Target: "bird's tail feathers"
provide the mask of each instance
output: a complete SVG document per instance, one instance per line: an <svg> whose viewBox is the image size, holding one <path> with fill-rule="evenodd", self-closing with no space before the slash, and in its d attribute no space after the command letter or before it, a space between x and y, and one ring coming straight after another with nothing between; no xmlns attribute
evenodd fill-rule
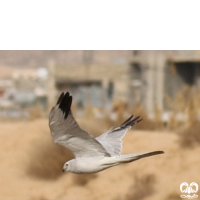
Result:
<svg viewBox="0 0 200 200"><path fill-rule="evenodd" d="M143 153L131 154L125 155L121 155L120 157L120 161L121 163L125 163L132 162L139 159L151 156L162 154L165 152L161 151L152 151L154 152Z"/></svg>

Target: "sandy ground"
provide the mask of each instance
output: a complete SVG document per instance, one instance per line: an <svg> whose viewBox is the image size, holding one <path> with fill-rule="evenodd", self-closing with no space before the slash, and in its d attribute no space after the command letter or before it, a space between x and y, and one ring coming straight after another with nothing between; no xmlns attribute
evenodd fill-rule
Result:
<svg viewBox="0 0 200 200"><path fill-rule="evenodd" d="M83 184L78 183L82 179L81 175L77 175L65 173L56 179L47 179L38 177L34 177L27 173L27 167L32 162L42 162L32 157L32 151L38 151L36 144L47 139L52 140L48 129L47 120L41 118L40 120L25 122L0 122L0 145L1 149L0 154L0 200L65 200L98 200L102 199L121 200L142 199L149 200L176 199L180 199L180 183L185 182L189 183L194 182L200 185L200 146L193 149L184 149L179 147L178 140L178 136L172 133L139 131L130 130L124 139L124 146L123 153L147 152L148 151L161 150L165 151L165 155L160 155L139 160L135 162L114 167L99 173L89 179L87 183ZM139 193L148 193L143 198ZM149 180L148 177L153 177L153 181ZM43 153L41 149L39 153ZM55 145L52 141L52 145Z"/></svg>

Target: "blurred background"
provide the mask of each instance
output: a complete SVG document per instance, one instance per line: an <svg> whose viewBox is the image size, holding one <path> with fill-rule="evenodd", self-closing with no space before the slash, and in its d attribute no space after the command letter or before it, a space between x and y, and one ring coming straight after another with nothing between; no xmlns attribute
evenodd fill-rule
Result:
<svg viewBox="0 0 200 200"><path fill-rule="evenodd" d="M200 151L200 59L200 51L175 50L167 51L130 50L108 51L89 50L65 51L43 51L0 51L0 117L1 151L0 156L1 160L0 199L8 200L12 199L49 200L60 199L79 200L102 199L121 200L180 199L180 184L184 182L200 184L200 178L196 175L199 171L200 161L199 155ZM53 143L48 126L48 114L62 91L69 91L73 97L72 110L82 128L95 136L101 134L114 125L119 125L132 114L140 115L144 120L132 128L125 137L123 153L128 153L164 150L165 154L140 160L134 163L118 166L96 174L88 175L77 175L61 172L63 163L74 157L69 151Z"/></svg>

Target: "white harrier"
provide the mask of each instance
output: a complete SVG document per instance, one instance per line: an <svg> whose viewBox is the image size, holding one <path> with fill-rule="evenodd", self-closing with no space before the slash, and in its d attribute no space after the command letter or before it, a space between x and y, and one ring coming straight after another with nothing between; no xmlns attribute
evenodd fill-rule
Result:
<svg viewBox="0 0 200 200"><path fill-rule="evenodd" d="M59 98L56 106L52 108L49 118L49 124L51 132L54 142L59 144L67 148L74 154L75 158L65 163L63 167L63 171L68 171L74 173L82 174L87 173L93 173L101 171L113 166L134 161L142 158L155 155L165 153L162 151L157 151L145 153L138 153L126 155L121 155L122 145L122 139L125 135L128 130L135 124L141 121L140 117L133 118L133 115L129 118L122 124L118 127L110 130L96 138L91 135L82 129L80 127L74 118L71 111L72 95L71 97L68 91L66 94L62 93Z"/></svg>

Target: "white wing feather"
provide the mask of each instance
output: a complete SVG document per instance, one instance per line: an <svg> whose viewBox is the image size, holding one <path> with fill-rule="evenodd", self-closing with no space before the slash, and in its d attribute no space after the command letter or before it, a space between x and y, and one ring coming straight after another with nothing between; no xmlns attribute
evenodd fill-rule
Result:
<svg viewBox="0 0 200 200"><path fill-rule="evenodd" d="M66 94L62 93L58 101L56 106L52 108L49 118L49 125L51 132L52 137L55 143L57 143L69 149L75 156L76 157L83 157L102 156L102 157L106 156L110 156L109 154L103 146L91 135L85 131L80 128L80 127L74 118L70 109L72 101L72 97L67 92Z"/></svg>
<svg viewBox="0 0 200 200"><path fill-rule="evenodd" d="M118 127L113 130L110 130L103 134L97 137L96 140L100 142L104 147L108 153L112 156L120 155L121 154L123 141L122 140L125 135L130 128L135 124L141 121L140 116L133 118L133 115L129 118L122 124Z"/></svg>

